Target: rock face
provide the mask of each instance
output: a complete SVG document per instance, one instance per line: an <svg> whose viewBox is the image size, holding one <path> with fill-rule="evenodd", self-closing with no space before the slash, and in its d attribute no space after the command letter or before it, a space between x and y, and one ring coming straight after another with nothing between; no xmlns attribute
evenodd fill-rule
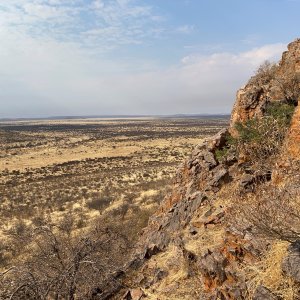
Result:
<svg viewBox="0 0 300 300"><path fill-rule="evenodd" d="M231 123L230 127L233 128L234 124L238 122L244 122L254 117L258 117L262 116L268 102L283 100L286 96L284 93L284 88L281 83L277 80L272 79L262 83L253 76L249 81L246 86L242 87L237 93L236 101L233 108L231 116ZM300 39L298 39L288 45L288 51L284 52L277 71L276 70L276 75L283 80L292 76L298 80L298 85L300 82Z"/></svg>
<svg viewBox="0 0 300 300"><path fill-rule="evenodd" d="M171 194L165 198L160 208L159 212L154 215L150 220L148 227L146 229L140 242L140 247L145 248L141 255L149 257L153 251L154 244L157 250L164 250L172 240L176 239L176 233L185 228L191 221L195 213L199 208L208 198L210 193L218 191L221 185L229 181L230 178L227 166L219 163L215 157L215 151L224 146L227 130L222 130L215 136L202 142L194 149L190 158L178 169L173 190ZM214 221L211 219L207 224Z"/></svg>
<svg viewBox="0 0 300 300"><path fill-rule="evenodd" d="M285 96L274 81L260 83L255 80L250 80L246 86L238 91L236 101L232 112L230 129L221 131L213 137L205 140L195 147L190 156L178 169L171 194L166 196L159 209L150 219L148 225L142 234L133 258L124 269L125 278L122 285L128 287L114 299L147 299L226 299L239 300L250 299L244 271L245 264L250 265L259 260L262 252L268 249L268 242L255 237L246 223L242 229L227 221L227 211L233 205L238 205L233 196L234 192L253 193L252 184L257 181L265 182L270 180L271 174L257 174L253 172L248 173L239 165L239 161L229 154L224 161L217 155L219 150L223 151L226 143L228 133L234 134L233 126L237 122L243 122L252 118L262 116L268 102L281 100ZM281 76L286 77L292 75L300 78L300 39L288 45L288 50L283 54L282 59L276 72ZM294 157L300 158L300 106L298 106L293 117L290 131L287 139L290 153ZM300 262L299 242L290 247L288 256L284 261L282 268L287 275L300 282L299 270ZM266 286L258 286L250 298L257 300L278 299ZM183 282L190 279L201 277L191 289L183 294L177 293L170 295L180 289L181 272L185 274ZM226 196L232 202L226 206ZM171 275L174 265L177 273ZM176 269L182 261L182 269ZM201 293L197 294L195 290L201 288ZM225 197L223 190L228 191ZM156 297L152 296L156 292Z"/></svg>

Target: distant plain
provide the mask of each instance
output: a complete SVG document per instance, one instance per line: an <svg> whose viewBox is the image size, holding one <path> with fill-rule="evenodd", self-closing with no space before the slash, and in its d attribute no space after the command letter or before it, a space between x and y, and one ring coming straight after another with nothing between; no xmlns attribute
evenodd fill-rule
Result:
<svg viewBox="0 0 300 300"><path fill-rule="evenodd" d="M71 232L79 232L89 227L94 220L105 216L110 220L114 219L125 224L130 221L132 225L130 234L134 240L140 231L147 223L149 216L153 213L168 191L178 165L202 139L215 133L228 125L229 119L225 116L218 117L169 118L99 119L79 119L4 121L0 122L0 225L0 238L3 242L0 248L0 269L12 264L13 247L5 242L9 240L9 233L29 227L45 224L68 224Z"/></svg>

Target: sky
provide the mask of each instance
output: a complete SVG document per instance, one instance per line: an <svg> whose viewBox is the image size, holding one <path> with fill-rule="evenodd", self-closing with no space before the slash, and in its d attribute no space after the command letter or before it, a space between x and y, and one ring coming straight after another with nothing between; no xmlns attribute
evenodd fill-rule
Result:
<svg viewBox="0 0 300 300"><path fill-rule="evenodd" d="M0 118L128 114L132 115L203 114L230 113L237 89L244 85L260 64L266 60L277 61L285 50L288 43L299 37L300 19L298 14L300 10L300 0L34 0L0 0Z"/></svg>

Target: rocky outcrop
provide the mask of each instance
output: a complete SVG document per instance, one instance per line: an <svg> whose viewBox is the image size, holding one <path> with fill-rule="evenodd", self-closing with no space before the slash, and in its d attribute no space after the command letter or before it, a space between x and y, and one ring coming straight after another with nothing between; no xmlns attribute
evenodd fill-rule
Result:
<svg viewBox="0 0 300 300"><path fill-rule="evenodd" d="M173 190L171 194L164 199L159 211L151 218L140 242L140 247L143 248L142 255L148 258L153 252L153 247L160 251L164 249L173 241L178 237L177 233L184 229L188 225L199 208L202 205L207 201L211 194L217 192L222 185L231 180L227 166L219 163L216 159L215 155L215 151L223 147L226 140L227 130L222 130L215 136L204 141L195 148L192 153L190 158L178 169ZM220 215L212 216L212 213L207 221L202 220L203 224L209 224L222 216Z"/></svg>
<svg viewBox="0 0 300 300"><path fill-rule="evenodd" d="M245 169L237 158L229 153L226 159L221 159L217 154L225 149L229 132L234 135L233 125L237 122L243 122L252 118L263 116L268 102L279 101L286 97L274 79L262 82L253 77L244 88L238 91L231 119L231 126L229 130L223 130L213 137L205 140L195 147L190 156L178 169L175 179L172 192L166 196L159 209L151 218L140 239L135 255L125 268L126 277L122 285L128 287L119 295L126 299L223 299L242 300L251 298L257 300L268 299L272 300L279 299L267 286L259 285L249 297L248 284L244 269L246 265L251 265L260 260L262 253L268 249L269 242L254 236L251 226L247 223L237 226L227 219L228 211L232 206L239 205L234 199L233 193L253 193L255 183L269 182L273 176L272 170L262 174L251 169ZM276 71L279 77L286 78L292 74L298 78L300 73L300 39L288 45L288 51L284 53ZM298 106L293 117L287 140L288 148L292 157L300 157L300 107ZM289 252L282 265L283 272L295 280L300 282L299 271L300 257L299 244L290 247ZM194 277L198 280L194 289L201 287L201 296L193 291L189 290L186 298L176 293L180 286L179 266L185 269L183 281ZM173 266L176 270L176 276L170 276ZM224 189L230 201L228 205L224 196ZM155 290L158 297L152 295Z"/></svg>
<svg viewBox="0 0 300 300"><path fill-rule="evenodd" d="M287 90L296 87L289 87L292 83L290 82L291 78L298 80L298 85L300 82L300 39L298 39L288 45L288 51L284 52L278 67L272 76L262 81L259 75L252 77L246 85L237 92L236 100L231 115L231 122L230 126L232 131L235 123L240 122L244 122L255 117L261 117L263 114L266 107L267 103L274 101L281 101L288 97Z"/></svg>

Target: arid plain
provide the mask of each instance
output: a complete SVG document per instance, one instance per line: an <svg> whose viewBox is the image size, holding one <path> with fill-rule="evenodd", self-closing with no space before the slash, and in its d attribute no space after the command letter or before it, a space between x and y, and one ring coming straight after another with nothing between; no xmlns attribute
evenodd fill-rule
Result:
<svg viewBox="0 0 300 300"><path fill-rule="evenodd" d="M96 219L103 218L108 222L112 221L121 224L127 224L128 232L132 241L136 239L140 231L147 223L149 217L157 207L170 188L173 176L179 163L190 153L192 148L204 138L215 133L228 124L228 117L160 118L104 119L79 119L19 121L1 121L0 126L0 225L0 270L9 267L23 251L16 248L16 240L11 237L20 236L29 228L46 224L55 224L64 228L72 235L88 228Z"/></svg>

